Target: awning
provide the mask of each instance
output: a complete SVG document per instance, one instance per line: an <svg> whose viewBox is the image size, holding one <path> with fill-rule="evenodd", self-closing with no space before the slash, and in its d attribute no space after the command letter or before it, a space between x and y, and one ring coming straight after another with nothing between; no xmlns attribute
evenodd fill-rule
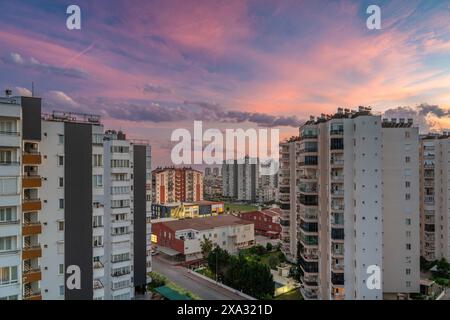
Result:
<svg viewBox="0 0 450 320"><path fill-rule="evenodd" d="M154 291L155 291L161 295L169 300L192 300L191 298L186 295L181 294L178 292L174 290L169 287L165 286L160 286L162 287L155 288Z"/></svg>
<svg viewBox="0 0 450 320"><path fill-rule="evenodd" d="M166 247L161 246L157 246L157 250L167 255L171 256L175 256L181 254L181 253L173 249Z"/></svg>

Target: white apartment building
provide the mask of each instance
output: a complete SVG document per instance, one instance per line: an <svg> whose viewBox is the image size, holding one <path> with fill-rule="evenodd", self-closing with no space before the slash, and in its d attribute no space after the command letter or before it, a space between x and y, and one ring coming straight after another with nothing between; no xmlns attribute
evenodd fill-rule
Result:
<svg viewBox="0 0 450 320"><path fill-rule="evenodd" d="M297 212L298 175L297 171L298 167L297 162L297 154L299 147L299 141L297 137L286 141L280 144L280 168L278 174L278 183L279 191L278 198L282 212L280 217L282 250L288 261L295 263L297 260L298 227Z"/></svg>
<svg viewBox="0 0 450 320"><path fill-rule="evenodd" d="M2 134L8 137L0 141L0 186L0 264L4 282L0 286L0 299L132 299L136 291L143 292L149 280L146 275L151 268L150 241L150 189L151 151L146 141L125 141L122 133L114 135L109 132L105 135L98 116L61 112L41 115L41 99L32 97L8 97L0 99L0 122ZM15 137L14 147L10 137ZM79 282L80 286L69 285ZM78 276L79 281L72 280Z"/></svg>
<svg viewBox="0 0 450 320"><path fill-rule="evenodd" d="M428 261L433 261L445 258L450 261L450 208L449 204L450 194L450 132L443 132L443 134L432 134L426 135L421 138L420 151L420 175L421 217L420 221L421 225L421 256Z"/></svg>
<svg viewBox="0 0 450 320"><path fill-rule="evenodd" d="M299 260L302 276L302 294L307 299L382 299L419 291L419 265L418 246L419 223L418 157L418 129L412 127L412 122L403 119L390 121L382 120L380 116L373 115L369 108L360 107L358 111L338 109L336 115L324 116L306 122L300 129L300 140L295 163L298 181L293 190L298 188L297 209L297 219ZM369 266L378 267L382 272L381 286L372 288L367 284ZM293 157L286 146L282 144L281 163ZM292 200L293 195L285 190L286 200ZM283 186L280 175L280 201ZM295 216L289 211L290 217Z"/></svg>
<svg viewBox="0 0 450 320"><path fill-rule="evenodd" d="M22 229L21 222L22 210L21 212L22 199L20 190L21 186L21 176L22 168L20 164L22 155L22 110L19 104L7 99L0 99L0 299L5 300L9 299L14 300L22 298L22 257L21 253L22 245Z"/></svg>

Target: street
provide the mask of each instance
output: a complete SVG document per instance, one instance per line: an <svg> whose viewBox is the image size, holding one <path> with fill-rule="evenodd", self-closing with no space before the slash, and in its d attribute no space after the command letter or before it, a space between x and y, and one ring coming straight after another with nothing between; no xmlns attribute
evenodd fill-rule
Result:
<svg viewBox="0 0 450 320"><path fill-rule="evenodd" d="M246 300L245 298L217 285L195 275L188 272L186 268L169 264L168 262L158 256L154 256L152 264L154 271L164 276L174 283L198 296L202 299L207 300Z"/></svg>

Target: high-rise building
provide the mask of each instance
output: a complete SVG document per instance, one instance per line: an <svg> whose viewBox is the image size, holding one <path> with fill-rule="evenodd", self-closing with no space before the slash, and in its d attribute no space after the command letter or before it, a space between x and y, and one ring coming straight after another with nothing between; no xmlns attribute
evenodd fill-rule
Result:
<svg viewBox="0 0 450 320"><path fill-rule="evenodd" d="M278 183L279 191L278 198L280 205L281 213L280 217L282 250L288 260L294 264L297 260L298 227L297 208L297 196L298 190L297 186L298 182L297 161L297 154L299 146L299 139L294 137L280 144L280 165Z"/></svg>
<svg viewBox="0 0 450 320"><path fill-rule="evenodd" d="M428 261L434 261L443 258L450 259L450 211L448 202L450 198L450 187L449 183L450 171L450 132L445 132L442 134L429 134L421 138L420 153L420 168L421 222L421 256Z"/></svg>
<svg viewBox="0 0 450 320"><path fill-rule="evenodd" d="M190 168L185 167L181 168L169 167L164 168L158 168L152 172L153 203L156 204L164 204L178 202L188 202L203 201L203 172Z"/></svg>
<svg viewBox="0 0 450 320"><path fill-rule="evenodd" d="M222 165L222 182L223 196L232 198L234 200L240 201L257 202L258 197L259 177L259 161L256 159L250 159L247 155L240 164L239 160L225 161Z"/></svg>
<svg viewBox="0 0 450 320"><path fill-rule="evenodd" d="M150 148L146 143L125 141L117 150L114 143L104 139L103 127L98 116L63 112L41 114L41 99L32 97L7 97L0 100L1 125L9 137L0 141L0 149L5 165L0 165L0 177L2 188L0 192L0 218L9 221L0 225L0 244L6 243L0 247L0 265L10 277L11 288L0 286L0 298L37 299L131 299L137 288L140 292L148 281L147 274L151 267L149 248L150 227L146 226L147 216L150 217L150 207L147 202L149 191ZM14 236L11 231L2 228L10 224L15 231ZM118 215L124 220L113 220ZM123 204L118 208L113 206L117 203ZM12 142L11 137L15 138L15 148Z"/></svg>
<svg viewBox="0 0 450 320"><path fill-rule="evenodd" d="M338 109L336 114L312 119L300 127L300 142L292 141L281 145L280 201L285 213L280 220L282 225L296 224L298 232L297 257L300 265L302 285L301 292L306 299L377 299L388 298L419 291L419 221L418 130L412 126L412 122L403 119L390 121L382 120L380 116L372 114L369 108L360 107L358 111ZM380 270L379 286L368 277L374 270ZM292 241L288 238L285 251L293 255ZM294 190L298 190L297 200L292 201ZM295 205L296 201L297 215L293 213ZM291 185L294 178L299 182ZM293 158L295 170L291 169ZM294 151L297 143L299 152ZM290 231L290 236L296 232Z"/></svg>

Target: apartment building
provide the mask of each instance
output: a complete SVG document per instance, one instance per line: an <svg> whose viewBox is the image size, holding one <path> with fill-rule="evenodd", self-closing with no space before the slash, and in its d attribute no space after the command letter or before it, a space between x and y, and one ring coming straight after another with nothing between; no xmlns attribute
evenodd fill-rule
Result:
<svg viewBox="0 0 450 320"><path fill-rule="evenodd" d="M247 221L231 215L223 215L193 219L176 220L153 223L152 241L158 248L158 250L177 259L188 262L202 259L201 243L205 238L211 240L213 244L218 246L226 250L231 253L236 253L238 249L245 248L254 245L254 226L253 222Z"/></svg>
<svg viewBox="0 0 450 320"><path fill-rule="evenodd" d="M421 208L420 206L421 244L420 251L423 258L429 261L434 261L443 258L450 260L450 217L449 213L450 209L448 202L450 198L450 186L449 182L450 172L450 133L446 131L441 134L429 134L421 137L420 148L420 186Z"/></svg>
<svg viewBox="0 0 450 320"><path fill-rule="evenodd" d="M298 242L297 238L298 234L297 201L298 168L297 161L297 154L299 147L299 141L298 137L294 137L280 144L280 165L278 183L279 190L278 199L281 211L280 219L281 233L280 237L282 242L282 251L285 255L288 261L295 263L297 260L297 246Z"/></svg>
<svg viewBox="0 0 450 320"><path fill-rule="evenodd" d="M218 167L206 167L204 173L203 188L204 194L204 198L208 200L217 199L222 197L222 176L220 175L220 171Z"/></svg>
<svg viewBox="0 0 450 320"><path fill-rule="evenodd" d="M136 287L139 291L148 281L146 273L151 269L151 257L146 256L150 246L149 237L151 229L145 225L150 208L147 204L150 180L150 149L149 145L129 142L129 160L128 177L124 177L124 184L128 183L129 228L127 252L120 251L121 257L128 256L131 262L120 261L131 264L134 273L127 287L121 282L123 291L111 293L117 289L114 277L115 269L107 263L114 260L118 254L110 244L116 230L113 225L111 209L116 191L122 191L126 189L111 189L109 183L114 177L115 168L110 169L104 162L116 152L104 140L105 136L98 116L63 112L41 113L41 99L32 97L7 97L0 100L1 123L11 136L16 137L16 147L0 146L1 153L10 170L14 167L20 171L1 172L3 190L0 194L0 212L10 223L0 223L0 239L10 250L0 255L0 266L9 267L8 274L14 276L10 286L19 289L15 291L0 285L0 298L40 299L129 299L133 297ZM13 220L16 232L13 236L11 230L2 230L3 225L12 225Z"/></svg>
<svg viewBox="0 0 450 320"><path fill-rule="evenodd" d="M298 236L298 258L302 275L302 295L307 299L372 299L397 298L419 290L419 223L418 156L418 128L412 127L412 121L383 119L378 115L374 115L369 108L360 107L358 111L338 109L336 114L312 118L300 127L300 133L296 157L289 147L295 143L281 145L280 201L284 197L285 219L290 214L289 224L297 222ZM381 269L381 287L368 285L369 266ZM290 180L281 181L285 176L293 177L296 171L298 182L293 185ZM292 200L295 188L298 192L296 201ZM297 217L293 212L294 202L297 206ZM290 169L293 160L297 170ZM283 165L287 167L283 177ZM285 224L282 215L281 224Z"/></svg>
<svg viewBox="0 0 450 320"><path fill-rule="evenodd" d="M178 168L172 167L167 167L165 168L158 168L152 172L153 203L158 204L164 204L176 202L188 202L203 201L203 172L187 167Z"/></svg>
<svg viewBox="0 0 450 320"><path fill-rule="evenodd" d="M257 202L259 182L259 163L258 159L251 159L247 156L241 161L236 160L228 161L224 161L222 165L222 182L223 196L231 198L237 201Z"/></svg>

